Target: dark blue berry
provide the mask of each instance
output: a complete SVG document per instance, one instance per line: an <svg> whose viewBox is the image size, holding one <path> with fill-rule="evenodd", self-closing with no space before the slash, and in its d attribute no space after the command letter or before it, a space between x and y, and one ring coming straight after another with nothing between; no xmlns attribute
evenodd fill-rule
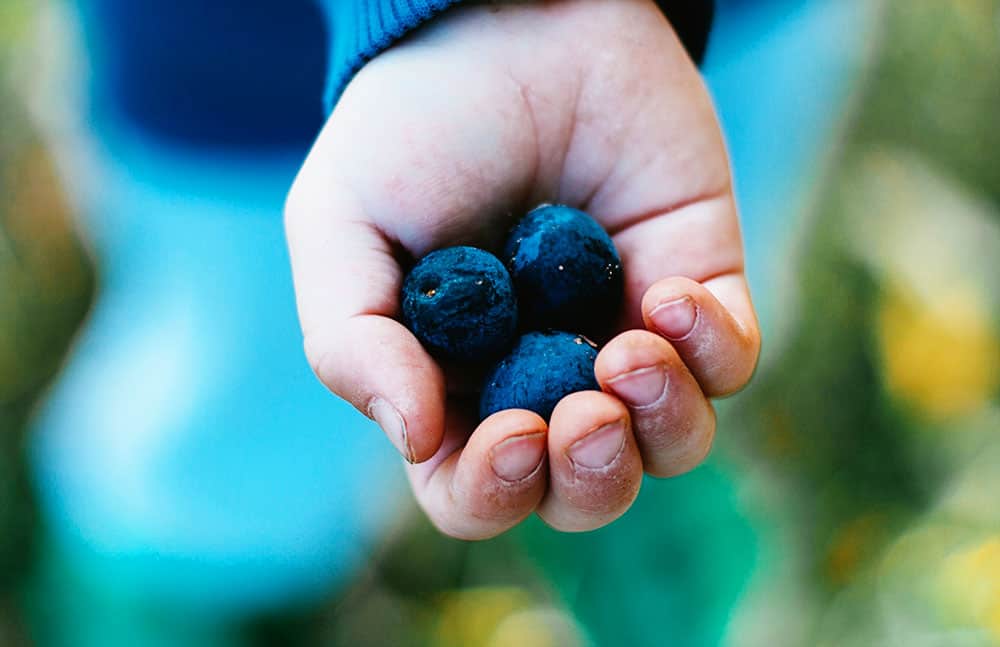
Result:
<svg viewBox="0 0 1000 647"><path fill-rule="evenodd" d="M486 377L480 401L480 414L483 419L496 412L508 409L525 409L533 411L548 420L557 403L565 396L578 391L600 390L593 369L598 352L596 346L584 336L555 331L528 333L520 337L509 354L491 369Z"/></svg>
<svg viewBox="0 0 1000 647"><path fill-rule="evenodd" d="M517 323L517 305L511 278L502 263L490 253L473 247L453 247L433 252L422 259L407 276L402 289L402 310L404 323L430 352L438 357L465 362L477 362L494 360L508 350L516 337Z"/></svg>
<svg viewBox="0 0 1000 647"><path fill-rule="evenodd" d="M519 313L522 329L572 329L599 336L613 323L619 313L624 293L624 283L621 259L610 237L600 225L584 212L562 205L544 205L531 212L513 229L506 242L503 256L513 279L519 302Z"/></svg>

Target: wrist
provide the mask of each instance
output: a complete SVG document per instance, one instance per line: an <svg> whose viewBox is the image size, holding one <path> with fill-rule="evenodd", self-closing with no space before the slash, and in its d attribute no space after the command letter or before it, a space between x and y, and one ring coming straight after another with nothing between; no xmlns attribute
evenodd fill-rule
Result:
<svg viewBox="0 0 1000 647"><path fill-rule="evenodd" d="M714 0L699 0L692 3L646 0L560 0L556 2L527 2L519 0L370 0L364 3L349 0L320 0L324 5L329 25L330 48L326 105L329 112L347 84L364 65L408 34L438 18L449 10L467 18L476 16L494 23L507 20L508 15L530 16L530 21L519 21L517 30L508 26L507 36L547 29L548 25L571 45L587 44L587 34L596 28L607 34L607 25L620 25L618 35L633 35L635 31L666 24L665 16L693 59L698 63L704 52L713 15Z"/></svg>

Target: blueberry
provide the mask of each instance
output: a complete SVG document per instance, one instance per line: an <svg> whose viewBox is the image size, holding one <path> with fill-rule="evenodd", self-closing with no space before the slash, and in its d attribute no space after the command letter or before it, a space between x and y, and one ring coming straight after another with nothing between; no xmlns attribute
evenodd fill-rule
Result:
<svg viewBox="0 0 1000 647"><path fill-rule="evenodd" d="M494 360L508 349L516 337L517 323L517 305L511 278L501 261L488 252L472 247L453 247L433 252L422 259L407 276L402 289L403 322L432 354L446 359L469 362Z"/></svg>
<svg viewBox="0 0 1000 647"><path fill-rule="evenodd" d="M593 373L598 348L584 336L555 331L528 333L519 338L511 352L491 369L486 378L480 401L480 414L483 419L496 412L508 409L527 409L535 412L547 420L558 402L567 395L582 390L601 390Z"/></svg>
<svg viewBox="0 0 1000 647"><path fill-rule="evenodd" d="M584 212L562 205L544 205L532 211L513 229L506 242L503 257L512 276L519 300L520 318L523 329L572 329L600 336L615 319L623 300L624 284L621 260L612 240L600 225Z"/></svg>

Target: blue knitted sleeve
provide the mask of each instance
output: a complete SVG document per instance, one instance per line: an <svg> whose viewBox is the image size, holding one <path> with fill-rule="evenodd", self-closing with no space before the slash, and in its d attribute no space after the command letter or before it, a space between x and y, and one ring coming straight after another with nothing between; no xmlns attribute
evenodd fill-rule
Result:
<svg viewBox="0 0 1000 647"><path fill-rule="evenodd" d="M462 0L321 0L328 20L329 48L328 80L325 99L327 110L331 109L346 85L361 67L407 33Z"/></svg>
<svg viewBox="0 0 1000 647"><path fill-rule="evenodd" d="M329 46L328 80L325 100L328 113L347 84L362 66L406 34L462 0L319 0L323 5L328 22ZM693 2L681 2L661 0L660 4L694 59L699 61L704 52L711 23L714 3L710 0L697 0Z"/></svg>

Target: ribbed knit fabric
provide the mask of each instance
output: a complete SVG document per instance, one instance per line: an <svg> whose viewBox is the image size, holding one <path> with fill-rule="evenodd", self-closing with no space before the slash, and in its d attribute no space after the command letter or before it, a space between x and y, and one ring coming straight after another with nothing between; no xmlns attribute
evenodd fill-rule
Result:
<svg viewBox="0 0 1000 647"><path fill-rule="evenodd" d="M330 51L327 92L325 98L327 110L331 109L346 85L362 66L404 35L461 0L321 0L325 10L329 25Z"/></svg>
<svg viewBox="0 0 1000 647"><path fill-rule="evenodd" d="M364 64L389 47L404 35L462 0L320 0L325 10L329 26L330 50L327 90L325 100L328 113L347 84ZM694 59L699 62L706 47L714 6L713 0L658 0L661 6Z"/></svg>

